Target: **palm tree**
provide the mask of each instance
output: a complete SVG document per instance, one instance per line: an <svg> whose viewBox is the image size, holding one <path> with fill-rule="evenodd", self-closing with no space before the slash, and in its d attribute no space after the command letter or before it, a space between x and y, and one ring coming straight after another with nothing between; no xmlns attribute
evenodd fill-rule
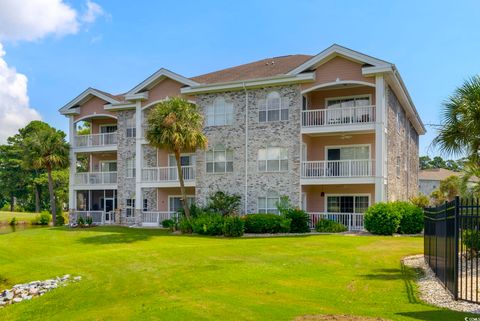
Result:
<svg viewBox="0 0 480 321"><path fill-rule="evenodd" d="M433 145L439 147L440 151L448 154L461 155L465 155L472 161L479 165L480 154L480 77L477 75L465 81L463 85L455 90L454 94L443 104L441 125L438 128L438 132L437 136L433 141Z"/></svg>
<svg viewBox="0 0 480 321"><path fill-rule="evenodd" d="M56 223L56 216L57 212L52 175L52 170L66 169L69 165L69 145L65 140L65 133L47 125L48 126L43 126L33 131L25 138L23 142L25 154L25 161L30 164L31 168L39 170L46 170L48 177L48 183L50 198L52 217L54 224Z"/></svg>
<svg viewBox="0 0 480 321"><path fill-rule="evenodd" d="M186 218L190 219L190 212L186 202L186 192L180 158L181 153L185 151L194 151L198 149L205 149L208 143L207 139L202 132L203 124L203 118L196 105L180 97L173 97L154 106L147 117L147 121L148 127L146 133L146 138L149 144L159 149L165 149L174 154L176 161L178 175L182 197L181 201Z"/></svg>

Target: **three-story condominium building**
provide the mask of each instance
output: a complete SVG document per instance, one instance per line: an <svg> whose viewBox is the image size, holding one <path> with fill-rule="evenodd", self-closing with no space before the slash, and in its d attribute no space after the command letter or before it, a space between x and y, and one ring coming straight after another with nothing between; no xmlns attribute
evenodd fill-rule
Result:
<svg viewBox="0 0 480 321"><path fill-rule="evenodd" d="M89 215L98 223L157 225L180 208L180 193L175 159L168 151L154 149L144 138L145 120L151 107L169 97L181 96L197 104L205 117L204 131L209 143L206 151L185 151L181 159L189 201L204 204L210 194L218 190L241 195L243 213L277 212L275 204L280 196L287 195L291 201L311 214L313 225L319 217L328 217L344 223L351 229L362 229L364 211L374 202L406 199L418 193L418 151L419 135L425 134L425 129L399 73L393 64L334 44L315 56L293 55L270 58L194 77L188 78L162 68L126 93L116 96L90 87L59 110L70 122L71 157L69 209L73 220L80 215Z"/></svg>

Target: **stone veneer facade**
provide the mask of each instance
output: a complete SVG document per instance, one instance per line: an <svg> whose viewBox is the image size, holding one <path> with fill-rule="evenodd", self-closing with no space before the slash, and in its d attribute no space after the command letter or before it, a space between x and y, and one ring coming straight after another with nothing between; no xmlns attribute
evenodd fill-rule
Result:
<svg viewBox="0 0 480 321"><path fill-rule="evenodd" d="M405 116L405 112L394 92L387 85L386 90L387 104L386 102L387 116L387 168L387 177L388 181L387 186L387 199L390 201L401 200L405 200L418 194L419 146L419 137L416 131L413 127L409 119ZM397 175L397 156L400 160L400 176ZM397 129L397 112L400 112L400 124Z"/></svg>

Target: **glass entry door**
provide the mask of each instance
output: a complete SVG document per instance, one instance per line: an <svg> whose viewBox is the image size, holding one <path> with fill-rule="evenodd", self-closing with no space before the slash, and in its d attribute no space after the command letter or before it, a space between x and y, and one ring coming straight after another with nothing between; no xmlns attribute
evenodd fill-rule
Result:
<svg viewBox="0 0 480 321"><path fill-rule="evenodd" d="M344 196L327 196L327 212L332 213L364 213L367 209L369 205L369 196L354 196L346 195Z"/></svg>

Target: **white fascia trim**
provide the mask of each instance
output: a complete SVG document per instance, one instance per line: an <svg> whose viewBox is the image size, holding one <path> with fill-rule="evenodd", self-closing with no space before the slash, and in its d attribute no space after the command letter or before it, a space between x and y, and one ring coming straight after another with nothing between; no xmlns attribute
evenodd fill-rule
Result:
<svg viewBox="0 0 480 321"><path fill-rule="evenodd" d="M136 86L127 93L127 96L132 95L137 93L141 90L155 81L162 76L170 78L176 81L186 85L191 86L199 85L199 83L198 83L178 74L164 68L162 68L150 76L145 80Z"/></svg>
<svg viewBox="0 0 480 321"><path fill-rule="evenodd" d="M189 94L210 92L214 92L232 90L240 90L246 88L252 88L264 86L273 86L283 84L295 83L310 82L315 80L315 73L305 73L297 75L284 75L273 77L231 82L206 85L195 86L182 88L181 91L182 94Z"/></svg>
<svg viewBox="0 0 480 321"><path fill-rule="evenodd" d="M128 104L109 104L105 105L104 109L107 110L120 110L133 109L137 106L134 104L130 104L126 103Z"/></svg>
<svg viewBox="0 0 480 321"><path fill-rule="evenodd" d="M365 76L373 76L377 74L389 72L392 72L393 70L393 65L389 65L391 66L387 66L369 67L363 67L362 70L362 75Z"/></svg>
<svg viewBox="0 0 480 321"><path fill-rule="evenodd" d="M65 111L66 112L62 112L60 113L66 116L73 115L79 115L80 113L80 108L78 107L76 108L71 108Z"/></svg>
<svg viewBox="0 0 480 321"><path fill-rule="evenodd" d="M310 68L319 64L323 61L328 59L331 55L338 55L343 56L350 59L362 62L376 66L387 66L391 65L391 64L383 60L378 59L361 53L347 48L336 44L334 44L328 48L318 54L299 66L287 73L289 75L295 75L300 73Z"/></svg>
<svg viewBox="0 0 480 321"><path fill-rule="evenodd" d="M348 84L366 86L375 88L375 84L363 81L351 80L340 80L342 81L338 81L320 84L309 88L302 91L300 92L303 94L319 89L343 84L348 85Z"/></svg>
<svg viewBox="0 0 480 321"><path fill-rule="evenodd" d="M64 106L58 110L63 115L67 114L67 113L70 108L75 106L79 103L89 95L92 95L97 97L107 102L113 104L118 103L120 102L116 100L90 87L83 92Z"/></svg>
<svg viewBox="0 0 480 321"><path fill-rule="evenodd" d="M130 101L137 100L148 100L149 94L148 92L139 92L141 93L129 94L125 95L125 99Z"/></svg>

